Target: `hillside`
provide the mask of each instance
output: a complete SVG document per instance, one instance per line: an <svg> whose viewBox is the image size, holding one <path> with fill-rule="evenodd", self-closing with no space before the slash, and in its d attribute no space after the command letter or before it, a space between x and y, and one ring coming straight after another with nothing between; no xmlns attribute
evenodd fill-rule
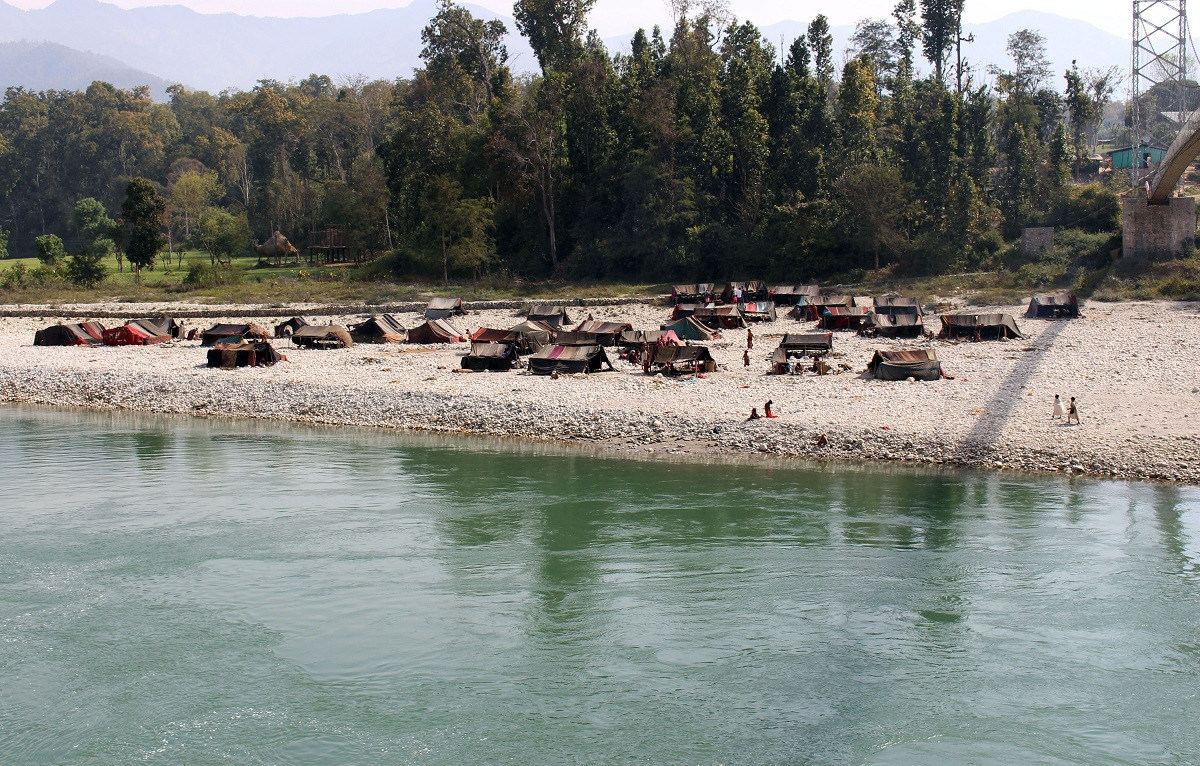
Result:
<svg viewBox="0 0 1200 766"><path fill-rule="evenodd" d="M36 91L55 89L60 90L85 90L93 81L102 80L123 89L143 85L149 86L155 100L166 99L166 89L170 83L159 77L133 68L113 58L76 50L54 43L21 41L0 43L0 87L19 86Z"/></svg>

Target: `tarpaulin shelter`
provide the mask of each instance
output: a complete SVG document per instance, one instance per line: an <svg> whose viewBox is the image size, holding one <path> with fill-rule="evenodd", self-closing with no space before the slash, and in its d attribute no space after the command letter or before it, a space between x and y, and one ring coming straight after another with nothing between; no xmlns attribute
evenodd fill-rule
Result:
<svg viewBox="0 0 1200 766"><path fill-rule="evenodd" d="M426 322L408 331L408 342L412 343L421 344L452 343L461 341L466 338L466 333L457 329L445 320L427 320Z"/></svg>
<svg viewBox="0 0 1200 766"><path fill-rule="evenodd" d="M708 348L703 346L653 345L648 347L643 363L643 370L648 374L660 373L670 375L693 372L714 372L718 367Z"/></svg>
<svg viewBox="0 0 1200 766"><path fill-rule="evenodd" d="M154 330L152 334L159 335L166 335L173 339L183 339L185 328L180 322L173 318L169 317L148 317L131 320L130 321L136 323L148 331Z"/></svg>
<svg viewBox="0 0 1200 766"><path fill-rule="evenodd" d="M60 346L97 345L103 342L103 333L105 328L97 322L86 322L82 323L57 324L35 332L34 346Z"/></svg>
<svg viewBox="0 0 1200 766"><path fill-rule="evenodd" d="M1005 338L1019 338L1023 337L1011 315L995 313L996 314L941 314L942 327L938 338L971 338L977 340L993 340Z"/></svg>
<svg viewBox="0 0 1200 766"><path fill-rule="evenodd" d="M704 325L693 317L686 317L661 326L663 331L673 331L680 339L696 341L711 341L718 335L714 331Z"/></svg>
<svg viewBox="0 0 1200 766"><path fill-rule="evenodd" d="M567 346L612 345L608 343L602 343L596 333L587 332L561 331L556 334L555 344Z"/></svg>
<svg viewBox="0 0 1200 766"><path fill-rule="evenodd" d="M451 316L463 316L467 313L464 309L461 300L457 298L433 298L429 302L425 310L424 315L426 319L445 319Z"/></svg>
<svg viewBox="0 0 1200 766"><path fill-rule="evenodd" d="M469 337L473 343L502 343L514 345L515 350L518 355L523 355L538 351L545 346L550 344L551 339L554 334L553 329L547 326L533 327L526 327L529 323L525 323L509 330L493 328L481 328Z"/></svg>
<svg viewBox="0 0 1200 766"><path fill-rule="evenodd" d="M868 308L863 307L827 306L822 311L818 326L823 329L832 330L848 329L852 330L861 328L870 312Z"/></svg>
<svg viewBox="0 0 1200 766"><path fill-rule="evenodd" d="M518 356L514 343L494 342L472 342L470 352L462 358L461 367L465 369L480 371L503 371L510 370L517 364Z"/></svg>
<svg viewBox="0 0 1200 766"><path fill-rule="evenodd" d="M698 284L678 285L673 285L671 296L673 303L701 303L713 300L715 286L711 283L696 283Z"/></svg>
<svg viewBox="0 0 1200 766"><path fill-rule="evenodd" d="M673 321L693 316L697 310L705 307L705 304L693 303L678 303L673 306L671 317Z"/></svg>
<svg viewBox="0 0 1200 766"><path fill-rule="evenodd" d="M296 316L275 326L275 338L284 338L289 336L299 328L310 325L308 321L301 317Z"/></svg>
<svg viewBox="0 0 1200 766"><path fill-rule="evenodd" d="M396 343L403 342L408 336L408 332L403 326L398 318L391 314L372 315L362 322L352 325L348 330L351 338L358 343Z"/></svg>
<svg viewBox="0 0 1200 766"><path fill-rule="evenodd" d="M741 304L742 314L746 321L761 322L776 321L777 317L775 303L771 301L752 301Z"/></svg>
<svg viewBox="0 0 1200 766"><path fill-rule="evenodd" d="M573 329L574 333L584 333L594 335L598 344L604 346L612 346L616 344L622 332L633 329L632 323L612 322L593 320L585 320Z"/></svg>
<svg viewBox="0 0 1200 766"><path fill-rule="evenodd" d="M223 339L232 338L266 340L272 336L271 332L257 324L217 324L202 333L202 346L210 346Z"/></svg>
<svg viewBox="0 0 1200 766"><path fill-rule="evenodd" d="M805 319L812 321L819 321L826 308L850 307L854 304L851 296L839 295L820 295L813 297L809 297L807 303L803 306Z"/></svg>
<svg viewBox="0 0 1200 766"><path fill-rule="evenodd" d="M304 348L331 349L352 347L354 343L351 335L346 328L336 325L319 326L309 325L294 331L291 336L291 343Z"/></svg>
<svg viewBox="0 0 1200 766"><path fill-rule="evenodd" d="M778 305L795 305L801 302L806 302L807 298L816 296L820 294L818 285L780 285L773 288L770 292L770 298Z"/></svg>
<svg viewBox="0 0 1200 766"><path fill-rule="evenodd" d="M914 315L918 316L922 314L918 300L915 298L899 296L874 297L874 313L884 315L894 316L903 315Z"/></svg>
<svg viewBox="0 0 1200 766"><path fill-rule="evenodd" d="M699 308L690 317L712 329L725 329L745 327L746 323L739 305L730 305L728 306L711 306Z"/></svg>
<svg viewBox="0 0 1200 766"><path fill-rule="evenodd" d="M527 319L546 323L556 328L560 328L572 321L569 317L564 306L551 304L536 304L532 306L527 314Z"/></svg>
<svg viewBox="0 0 1200 766"><path fill-rule="evenodd" d="M1078 300L1074 294L1061 294L1059 295L1039 295L1031 298L1026 314L1026 318L1077 318L1079 314Z"/></svg>
<svg viewBox="0 0 1200 766"><path fill-rule="evenodd" d="M762 301L769 300L770 294L767 285L762 280L750 280L752 281L732 282L727 283L722 292L721 299L726 303L732 303L737 289L741 289L740 303L752 301Z"/></svg>
<svg viewBox="0 0 1200 766"><path fill-rule="evenodd" d="M567 346L555 345L530 356L528 360L530 372L537 375L590 373L601 371L606 364L612 370L612 364L601 346Z"/></svg>
<svg viewBox="0 0 1200 766"><path fill-rule="evenodd" d="M876 379L888 381L898 381L914 378L918 380L933 381L942 378L941 365L932 349L901 349L899 350L877 350L868 366L868 370Z"/></svg>
<svg viewBox="0 0 1200 766"><path fill-rule="evenodd" d="M922 316L918 314L898 314L894 315L874 313L869 313L864 322L863 332L867 334L891 338L913 338L921 336L924 332L924 324Z"/></svg>
<svg viewBox="0 0 1200 766"><path fill-rule="evenodd" d="M620 346L627 348L634 348L649 345L683 345L683 342L673 330L625 330L617 341Z"/></svg>
<svg viewBox="0 0 1200 766"><path fill-rule="evenodd" d="M798 334L784 334L779 346L771 354L770 360L774 373L781 374L787 372L788 359L808 357L820 357L832 351L833 338L832 333Z"/></svg>
<svg viewBox="0 0 1200 766"><path fill-rule="evenodd" d="M102 335L104 344L110 346L152 345L171 341L171 335L161 334L161 328L155 325L135 320L127 323L123 326L104 330Z"/></svg>
<svg viewBox="0 0 1200 766"><path fill-rule="evenodd" d="M525 336L532 341L536 341L539 346L546 346L551 345L557 332L557 328L547 323L536 320L526 320L513 327L512 330ZM535 352L539 348L533 348Z"/></svg>
<svg viewBox="0 0 1200 766"><path fill-rule="evenodd" d="M217 342L207 353L207 366L211 368L224 368L270 366L280 361L282 357L268 342L255 340L242 340L234 342Z"/></svg>

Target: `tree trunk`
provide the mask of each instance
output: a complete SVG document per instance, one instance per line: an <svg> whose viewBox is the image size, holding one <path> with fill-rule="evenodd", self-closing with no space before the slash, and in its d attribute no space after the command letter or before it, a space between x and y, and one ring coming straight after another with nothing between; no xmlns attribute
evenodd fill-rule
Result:
<svg viewBox="0 0 1200 766"><path fill-rule="evenodd" d="M443 285L448 287L448 260L446 238L444 230L441 235L441 239L443 262Z"/></svg>

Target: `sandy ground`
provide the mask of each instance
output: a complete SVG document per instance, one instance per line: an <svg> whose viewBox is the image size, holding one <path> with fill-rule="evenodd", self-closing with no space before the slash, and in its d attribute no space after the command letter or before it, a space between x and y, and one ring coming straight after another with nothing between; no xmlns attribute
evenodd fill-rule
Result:
<svg viewBox="0 0 1200 766"><path fill-rule="evenodd" d="M703 378L667 379L643 375L640 368L618 361L615 372L551 379L520 372L464 374L456 371L468 346L364 345L333 351L299 350L277 341L288 360L269 369L212 370L205 367L205 352L196 341L130 348L40 348L32 345L34 331L56 320L30 317L0 318L0 401L374 426L595 443L637 453L770 454L834 460L874 460L961 465L1200 483L1200 366L1195 359L1200 332L1200 303L1087 304L1082 318L1071 322L1024 319L1024 306L973 307L972 311L1013 313L1026 339L1000 342L891 341L835 332L833 362L849 364L854 372L830 375L769 376L767 358L785 332L813 331L815 324L784 318L755 327L750 367L742 367L747 331L734 329L709 345L722 369ZM934 382L879 382L861 375L875 348L934 347L951 379ZM638 328L657 328L668 318L668 307L617 303L569 310L572 319L626 320ZM512 326L520 320L511 308L475 312L455 323L463 329ZM1065 426L1050 417L1054 393L1078 398L1082 425ZM202 328L218 321L256 321L272 327L278 317L257 317L253 307L222 307L227 316L186 322ZM130 319L154 311L194 311L202 307L119 304L88 307L100 314L125 311ZM777 419L744 422L749 410L773 399ZM366 315L307 315L310 321L351 324ZM420 323L419 315L399 314L406 327Z"/></svg>

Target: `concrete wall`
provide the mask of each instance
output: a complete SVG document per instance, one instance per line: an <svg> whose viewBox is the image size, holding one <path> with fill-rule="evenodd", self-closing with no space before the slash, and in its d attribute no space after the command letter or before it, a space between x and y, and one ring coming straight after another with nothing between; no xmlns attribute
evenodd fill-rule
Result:
<svg viewBox="0 0 1200 766"><path fill-rule="evenodd" d="M1166 204L1150 205L1141 195L1122 198L1123 228L1123 256L1155 258L1180 255L1190 250L1195 241L1197 217L1195 197L1170 197Z"/></svg>
<svg viewBox="0 0 1200 766"><path fill-rule="evenodd" d="M1021 243L1021 254L1027 256L1035 256L1042 252L1052 249L1054 245L1054 235L1055 229L1051 227L1027 227L1022 230Z"/></svg>

